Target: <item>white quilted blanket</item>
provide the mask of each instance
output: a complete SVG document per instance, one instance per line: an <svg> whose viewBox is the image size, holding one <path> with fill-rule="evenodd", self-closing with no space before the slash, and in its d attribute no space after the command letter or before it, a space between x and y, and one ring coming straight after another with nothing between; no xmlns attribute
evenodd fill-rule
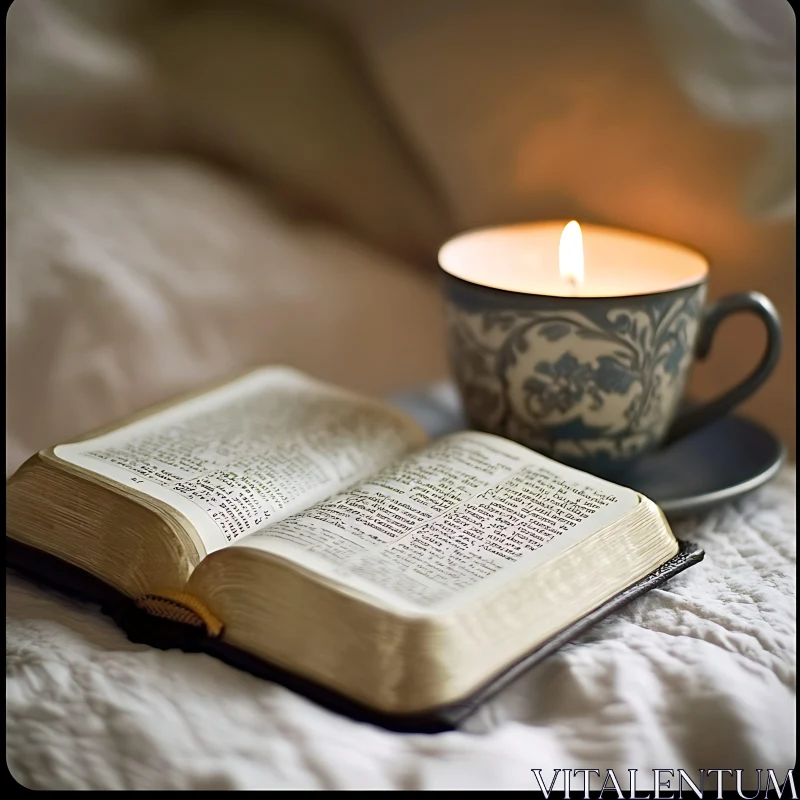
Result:
<svg viewBox="0 0 800 800"><path fill-rule="evenodd" d="M7 593L7 764L21 784L36 789L157 789L301 788L342 789L537 788L531 769L542 768L547 781L555 768L614 770L623 785L629 768L643 770L640 786L645 789L654 769L739 768L753 776L755 768L774 769L782 780L795 758L795 469L787 467L775 482L740 502L676 527L678 535L698 541L706 550L706 560L640 600L531 672L478 714L467 731L425 737L392 734L339 717L279 687L234 670L206 656L157 651L129 643L95 608L73 602L8 575Z"/></svg>

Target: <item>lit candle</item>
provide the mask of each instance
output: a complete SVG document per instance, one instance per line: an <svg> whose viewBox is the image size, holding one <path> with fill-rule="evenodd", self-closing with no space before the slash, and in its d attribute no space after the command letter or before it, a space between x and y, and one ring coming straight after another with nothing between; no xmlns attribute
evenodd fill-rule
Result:
<svg viewBox="0 0 800 800"><path fill-rule="evenodd" d="M688 247L620 229L562 221L489 228L461 234L445 244L439 252L451 364L469 426L508 438L588 471L617 476L640 456L722 417L756 390L770 374L780 353L780 324L770 300L756 293L731 295L704 309L708 271L707 259ZM683 413L679 408L693 358L705 358L720 320L737 312L755 313L767 327L768 345L759 365L748 377L719 398Z"/></svg>
<svg viewBox="0 0 800 800"><path fill-rule="evenodd" d="M449 241L440 251L439 262L446 273L471 283L519 293L561 297L625 297L670 291L694 285L708 273L708 261L697 252L672 242L623 230L561 221L514 225L467 232Z"/></svg>

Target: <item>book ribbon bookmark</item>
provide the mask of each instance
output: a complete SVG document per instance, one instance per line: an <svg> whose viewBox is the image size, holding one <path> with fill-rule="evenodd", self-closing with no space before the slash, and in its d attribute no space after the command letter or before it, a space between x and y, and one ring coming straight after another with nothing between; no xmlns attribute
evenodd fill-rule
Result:
<svg viewBox="0 0 800 800"><path fill-rule="evenodd" d="M173 622L204 629L206 634L210 638L219 638L224 628L223 622L201 601L195 597L183 591L166 589L158 592L144 595L135 600L135 606L151 616Z"/></svg>

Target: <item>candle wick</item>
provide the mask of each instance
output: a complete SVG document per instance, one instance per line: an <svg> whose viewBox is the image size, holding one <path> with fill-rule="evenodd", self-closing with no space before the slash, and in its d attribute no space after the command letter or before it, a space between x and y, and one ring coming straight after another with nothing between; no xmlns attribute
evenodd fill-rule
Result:
<svg viewBox="0 0 800 800"><path fill-rule="evenodd" d="M578 285L577 278L573 275L569 275L567 280L573 297L577 293Z"/></svg>

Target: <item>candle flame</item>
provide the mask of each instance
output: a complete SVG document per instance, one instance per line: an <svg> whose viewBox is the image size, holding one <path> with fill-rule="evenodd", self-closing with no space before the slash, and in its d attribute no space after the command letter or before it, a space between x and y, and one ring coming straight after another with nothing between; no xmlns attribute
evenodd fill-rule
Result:
<svg viewBox="0 0 800 800"><path fill-rule="evenodd" d="M579 223L573 220L566 225L561 235L559 246L559 270L561 278L571 284L574 290L584 281L584 261L583 238Z"/></svg>

